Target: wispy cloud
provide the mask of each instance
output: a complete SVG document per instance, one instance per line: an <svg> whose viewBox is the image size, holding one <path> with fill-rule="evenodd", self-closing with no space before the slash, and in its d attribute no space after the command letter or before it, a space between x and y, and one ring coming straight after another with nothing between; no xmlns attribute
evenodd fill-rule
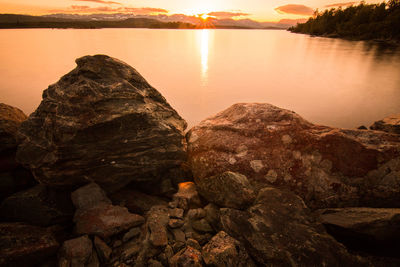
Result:
<svg viewBox="0 0 400 267"><path fill-rule="evenodd" d="M170 11L164 9L158 8L145 7L141 8L125 7L112 7L106 6L96 7L92 7L84 5L73 5L68 8L62 9L57 9L49 10L49 12L54 13L97 13L101 12L110 13L132 13L136 15L144 15L159 14L163 13L164 14L169 12Z"/></svg>
<svg viewBox="0 0 400 267"><path fill-rule="evenodd" d="M287 4L289 5L286 5L275 8L276 11L281 14L286 14L305 15L312 15L314 12L315 11L311 8L307 6L303 5L291 4Z"/></svg>
<svg viewBox="0 0 400 267"><path fill-rule="evenodd" d="M221 11L219 12L211 12L207 14L207 15L215 17L219 19L224 19L237 17L244 16L248 16L251 14L240 12L229 12Z"/></svg>
<svg viewBox="0 0 400 267"><path fill-rule="evenodd" d="M347 7L355 4L359 2L345 2L343 3L337 3L326 5L324 6L327 7Z"/></svg>
<svg viewBox="0 0 400 267"><path fill-rule="evenodd" d="M103 4L115 4L122 5L121 3L113 1L96 0L75 0L73 1L86 2L98 3Z"/></svg>

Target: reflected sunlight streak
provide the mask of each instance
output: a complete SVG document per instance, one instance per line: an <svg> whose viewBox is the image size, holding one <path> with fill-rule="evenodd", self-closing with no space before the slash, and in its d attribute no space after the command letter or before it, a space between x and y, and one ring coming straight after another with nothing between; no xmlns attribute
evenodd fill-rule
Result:
<svg viewBox="0 0 400 267"><path fill-rule="evenodd" d="M205 29L204 29L202 30L201 31L201 61L202 77L202 81L204 85L207 81L208 75L208 67L209 47L209 30Z"/></svg>

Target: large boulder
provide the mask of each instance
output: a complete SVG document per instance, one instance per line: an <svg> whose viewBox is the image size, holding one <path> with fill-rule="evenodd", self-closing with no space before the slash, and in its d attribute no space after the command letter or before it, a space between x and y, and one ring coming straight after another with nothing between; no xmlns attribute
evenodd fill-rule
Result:
<svg viewBox="0 0 400 267"><path fill-rule="evenodd" d="M133 181L146 181L157 183L168 169L178 167L185 158L185 141L183 135L186 123L166 101L164 97L155 89L134 69L122 61L103 55L81 57L76 60L77 67L43 92L43 99L40 105L20 127L20 136L23 141L17 152L17 160L30 168L38 181L45 184L57 186L67 186L86 183L93 180L108 191L114 191Z"/></svg>
<svg viewBox="0 0 400 267"><path fill-rule="evenodd" d="M59 245L54 235L49 231L40 227L17 223L0 223L0 266L35 266L41 263L50 257L56 255Z"/></svg>
<svg viewBox="0 0 400 267"><path fill-rule="evenodd" d="M396 114L387 117L381 120L374 122L374 124L370 126L370 129L375 130L383 131L385 132L397 134L400 134L400 114Z"/></svg>
<svg viewBox="0 0 400 267"><path fill-rule="evenodd" d="M11 149L15 149L17 145L17 135L18 129L21 123L27 119L27 117L22 111L17 108L1 103L0 104L0 154L7 150Z"/></svg>
<svg viewBox="0 0 400 267"><path fill-rule="evenodd" d="M323 227L314 222L301 198L292 193L273 188L265 188L260 190L254 205L245 211L228 208L221 208L221 222L223 231L239 241L244 245L249 253L258 264L265 266L340 266L344 263L348 266L365 266L365 262L358 258L349 254L343 246L326 233Z"/></svg>
<svg viewBox="0 0 400 267"><path fill-rule="evenodd" d="M224 111L203 121L187 133L189 161L196 181L228 171L238 172L246 176L251 184L259 189L268 185L272 185L290 190L301 196L311 208L364 205L394 207L400 207L400 136L382 132L362 130L347 130L315 125L305 120L294 112L276 107L269 104L236 104Z"/></svg>

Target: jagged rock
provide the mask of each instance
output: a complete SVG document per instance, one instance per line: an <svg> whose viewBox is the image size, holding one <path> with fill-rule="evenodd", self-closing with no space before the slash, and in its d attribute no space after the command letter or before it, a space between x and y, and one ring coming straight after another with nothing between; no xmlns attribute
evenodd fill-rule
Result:
<svg viewBox="0 0 400 267"><path fill-rule="evenodd" d="M220 218L219 207L212 203L209 203L208 205L204 207L206 214L205 218L210 225L215 229L220 229Z"/></svg>
<svg viewBox="0 0 400 267"><path fill-rule="evenodd" d="M247 211L243 211L229 208L221 208L221 219L222 229L231 236L241 242L252 257L258 264L276 266L341 266L344 262L349 266L365 266L365 262L349 254L343 246L326 233L324 229L315 223L313 221L303 201L297 196L290 192L286 192L273 188L263 188L259 193L254 205L250 207Z"/></svg>
<svg viewBox="0 0 400 267"><path fill-rule="evenodd" d="M153 246L158 247L162 247L167 245L168 243L167 229L166 227L169 222L168 208L164 206L155 206L150 209L148 214L147 221L148 229L150 233L150 241Z"/></svg>
<svg viewBox="0 0 400 267"><path fill-rule="evenodd" d="M234 208L239 209L244 208L252 203L255 197L255 194L249 182L245 176L238 173L228 171L221 174L209 177L205 177L200 179L195 178L195 180L199 194L205 198L208 202L214 203L220 206Z"/></svg>
<svg viewBox="0 0 400 267"><path fill-rule="evenodd" d="M400 209L368 208L339 208L335 209L328 209L320 210L316 212L319 216L320 220L325 226L328 232L341 242L354 249L363 250L368 250L376 253L381 252L388 254L398 255L398 249L400 249L398 242L400 238Z"/></svg>
<svg viewBox="0 0 400 267"><path fill-rule="evenodd" d="M41 263L50 257L56 254L59 244L53 234L44 228L18 223L0 223L0 266L33 266Z"/></svg>
<svg viewBox="0 0 400 267"><path fill-rule="evenodd" d="M101 239L99 237L95 236L94 241L94 245L96 249L98 257L102 263L107 263L110 258L111 252L112 254L112 249Z"/></svg>
<svg viewBox="0 0 400 267"><path fill-rule="evenodd" d="M136 227L131 229L125 234L124 235L122 241L125 242L129 241L131 239L140 235L141 231L142 230L138 227Z"/></svg>
<svg viewBox="0 0 400 267"><path fill-rule="evenodd" d="M176 254L170 259L169 264L172 267L198 267L203 266L203 262L201 254L199 251L191 247L186 247L188 248L183 249Z"/></svg>
<svg viewBox="0 0 400 267"><path fill-rule="evenodd" d="M102 203L107 204L111 204L111 201L107 196L100 186L95 183L91 183L87 185L82 187L81 187L73 192L71 194L71 198L73 203L77 210L78 209L86 209L91 208L98 205Z"/></svg>
<svg viewBox="0 0 400 267"><path fill-rule="evenodd" d="M30 168L36 179L45 185L68 186L94 181L110 192L115 191L134 181L148 181L156 184L168 169L178 167L185 159L185 154L183 132L186 127L186 123L157 90L150 86L136 70L119 60L103 55L81 57L76 60L77 67L43 92L43 100L35 112L30 115L29 119L22 123L19 132L22 142L17 151L17 160Z"/></svg>
<svg viewBox="0 0 400 267"><path fill-rule="evenodd" d="M170 219L168 225L171 229L182 227L184 224L184 220L180 219Z"/></svg>
<svg viewBox="0 0 400 267"><path fill-rule="evenodd" d="M191 226L192 224L192 228L198 232L202 233L213 232L213 228L210 225L207 220L203 218L203 219L192 221Z"/></svg>
<svg viewBox="0 0 400 267"><path fill-rule="evenodd" d="M202 249L202 253L203 259L207 266L224 267L236 266L239 267L256 266L252 260L247 253L245 249L242 244L221 230L220 232L211 239Z"/></svg>
<svg viewBox="0 0 400 267"><path fill-rule="evenodd" d="M17 192L22 191L34 186L36 183L30 171L27 170L21 166L18 166L12 170L5 172L0 173L0 201L8 197Z"/></svg>
<svg viewBox="0 0 400 267"><path fill-rule="evenodd" d="M92 257L92 250L93 246L91 241L86 235L77 238L65 241L62 246L59 252L59 266L87 266L90 261L91 261Z"/></svg>
<svg viewBox="0 0 400 267"><path fill-rule="evenodd" d="M169 231L171 231L174 237L174 240L177 242L185 243L186 239L185 234L181 229L172 229Z"/></svg>
<svg viewBox="0 0 400 267"><path fill-rule="evenodd" d="M193 127L187 135L188 143L188 159L197 182L208 177L228 171L238 172L246 176L251 184L259 189L268 185L272 185L288 189L301 196L311 208L346 206L367 206L400 207L400 136L374 131L338 129L311 124L293 112L267 104L235 104L226 110L201 122L198 126Z"/></svg>
<svg viewBox="0 0 400 267"><path fill-rule="evenodd" d="M169 217L172 218L183 219L184 211L183 209L175 208L171 209L169 209Z"/></svg>
<svg viewBox="0 0 400 267"><path fill-rule="evenodd" d="M381 120L377 121L372 125L370 127L371 130L375 130L387 132L389 133L400 134L400 114L396 114L387 117Z"/></svg>
<svg viewBox="0 0 400 267"><path fill-rule="evenodd" d="M203 250L202 249L200 245L197 240L190 238L189 237L186 241L186 245L195 249L199 251Z"/></svg>
<svg viewBox="0 0 400 267"><path fill-rule="evenodd" d="M73 218L74 209L68 192L56 191L46 187L45 185L36 185L36 186L28 190L16 193L3 201L0 207L0 216L7 221L18 221L40 226L47 226L67 222Z"/></svg>
<svg viewBox="0 0 400 267"><path fill-rule="evenodd" d="M18 129L21 123L27 119L27 117L22 111L17 108L1 103L0 104L0 155L6 151L11 149L15 149L18 144L17 139L17 135Z"/></svg>
<svg viewBox="0 0 400 267"><path fill-rule="evenodd" d="M181 208L185 210L185 211L189 209L190 208L198 208L202 206L196 187L196 185L192 182L186 182L178 184L178 191L177 193L173 195L173 202L175 205L175 207Z"/></svg>
<svg viewBox="0 0 400 267"><path fill-rule="evenodd" d="M161 205L166 205L166 201L158 196L149 195L129 188L125 188L121 190L110 195L110 199L112 200L114 204L126 207L130 212L143 215L144 214L151 209L152 206Z"/></svg>

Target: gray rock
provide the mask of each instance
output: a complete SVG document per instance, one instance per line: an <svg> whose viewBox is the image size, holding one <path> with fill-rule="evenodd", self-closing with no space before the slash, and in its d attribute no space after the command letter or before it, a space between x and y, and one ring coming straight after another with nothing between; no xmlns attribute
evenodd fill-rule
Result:
<svg viewBox="0 0 400 267"><path fill-rule="evenodd" d="M389 133L400 134L400 114L396 114L387 117L381 120L377 121L372 125L370 127L371 130L375 130L387 132Z"/></svg>
<svg viewBox="0 0 400 267"><path fill-rule="evenodd" d="M77 67L43 92L43 100L35 112L30 115L29 119L22 123L19 132L22 142L18 149L17 160L30 168L38 181L47 185L68 186L94 181L110 192L115 191L134 181L160 182L160 178L168 169L178 167L185 159L185 154L183 132L187 124L168 103L158 91L149 85L137 71L122 61L103 55L81 57L76 60Z"/></svg>
<svg viewBox="0 0 400 267"><path fill-rule="evenodd" d="M93 246L91 240L86 235L77 238L65 241L62 246L59 252L59 265L64 264L67 266L75 267L88 265L92 258L92 250Z"/></svg>
<svg viewBox="0 0 400 267"><path fill-rule="evenodd" d="M228 171L221 174L209 177L198 179L195 178L195 182L200 195L204 197L208 201L216 204L220 206L233 208L240 209L245 208L253 202L255 198L255 194L249 182L245 176L238 173Z"/></svg>
<svg viewBox="0 0 400 267"><path fill-rule="evenodd" d="M222 231L216 235L203 247L202 252L203 259L207 266L224 267L236 266L240 267L251 266L256 266L252 260L247 253L245 249L241 243Z"/></svg>
<svg viewBox="0 0 400 267"><path fill-rule="evenodd" d="M107 204L111 204L111 202L108 198L106 194L100 187L100 186L95 183L91 183L87 185L82 187L81 187L73 192L71 194L71 198L73 203L77 210L78 209L86 209L91 208L98 205L102 203Z"/></svg>
<svg viewBox="0 0 400 267"><path fill-rule="evenodd" d="M366 262L354 256L350 255L344 247L325 232L323 228L314 223L303 201L297 196L292 193L272 188L264 188L259 193L254 205L250 207L247 211L225 208L221 208L221 222L223 230L231 236L241 242L252 257L258 264L276 266L340 266L344 263L349 266L366 266Z"/></svg>
<svg viewBox="0 0 400 267"><path fill-rule="evenodd" d="M0 223L0 266L34 266L41 263L50 257L55 256L59 247L59 243L56 240L55 236L44 228L18 223Z"/></svg>
<svg viewBox="0 0 400 267"><path fill-rule="evenodd" d="M331 207L360 206L400 207L400 136L377 131L340 129L317 125L308 122L294 112L266 104L236 104L212 117L208 118L190 130L187 135L188 145L188 158L197 184L203 179L228 171L238 172L246 176L251 184L257 189L272 185L290 190L302 197L309 207L313 209Z"/></svg>
<svg viewBox="0 0 400 267"><path fill-rule="evenodd" d="M147 227L150 233L150 240L151 244L155 247L162 247L167 245L168 243L167 229L166 227L169 222L168 208L163 206L155 206L150 209L148 214L147 221Z"/></svg>

